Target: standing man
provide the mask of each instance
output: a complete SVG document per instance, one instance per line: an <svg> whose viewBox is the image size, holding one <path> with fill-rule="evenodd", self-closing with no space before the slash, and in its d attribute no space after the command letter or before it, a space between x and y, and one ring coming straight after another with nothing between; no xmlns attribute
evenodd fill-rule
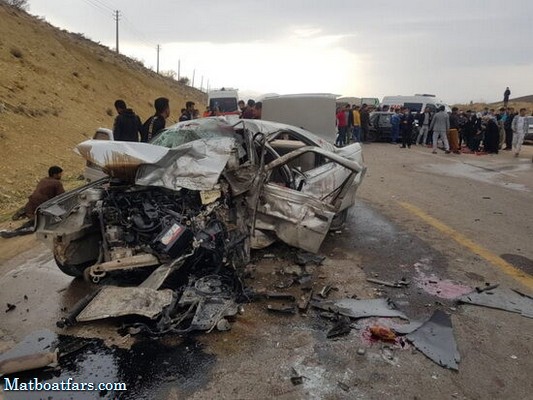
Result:
<svg viewBox="0 0 533 400"><path fill-rule="evenodd" d="M346 135L347 127L347 123L346 114L343 109L339 107L338 109L337 107L336 120L338 132L335 144L338 147L343 147L345 144Z"/></svg>
<svg viewBox="0 0 533 400"><path fill-rule="evenodd" d="M242 119L242 116L243 114L246 109L246 105L244 101L243 100L239 100L238 103L238 107L240 112L238 117Z"/></svg>
<svg viewBox="0 0 533 400"><path fill-rule="evenodd" d="M255 102L253 99L249 99L247 102L247 106L243 111L241 117L243 119L253 119L254 117L254 112Z"/></svg>
<svg viewBox="0 0 533 400"><path fill-rule="evenodd" d="M525 134L528 128L526 116L526 109L521 107L519 114L514 117L512 123L513 138L512 141L512 148L515 157L518 157L524 140Z"/></svg>
<svg viewBox="0 0 533 400"><path fill-rule="evenodd" d="M402 144L401 148L411 147L412 135L414 121L414 117L410 111L409 107L404 107L402 116L400 118L400 130L402 137Z"/></svg>
<svg viewBox="0 0 533 400"><path fill-rule="evenodd" d="M156 135L165 128L166 120L170 114L169 98L159 97L154 102L155 114L146 120L143 125L142 135L141 142L148 142Z"/></svg>
<svg viewBox="0 0 533 400"><path fill-rule="evenodd" d="M416 139L415 144L421 144L425 146L427 142L427 138L430 124L432 119L432 113L430 112L430 108L426 106L423 113L419 113L417 117L418 123L420 127L420 130Z"/></svg>
<svg viewBox="0 0 533 400"><path fill-rule="evenodd" d="M354 104L352 112L353 125L353 129L352 138L354 142L361 142L361 120L360 113L359 111L360 107Z"/></svg>
<svg viewBox="0 0 533 400"><path fill-rule="evenodd" d="M434 116L431 122L430 128L433 132L433 149L432 153L435 154L437 153L437 145L439 137L441 138L444 144L446 154L450 153L449 143L447 137L447 132L450 127L450 122L448 114L445 111L445 106L440 106L437 113Z"/></svg>
<svg viewBox="0 0 533 400"><path fill-rule="evenodd" d="M399 136L400 130L400 119L401 119L398 108L394 108L394 113L391 117L391 143L393 144L397 144Z"/></svg>
<svg viewBox="0 0 533 400"><path fill-rule="evenodd" d="M123 141L138 142L140 137L142 137L142 124L140 118L135 114L131 108L127 108L125 101L120 99L115 101L114 105L118 114L115 119L113 127L113 138L117 141Z"/></svg>
<svg viewBox="0 0 533 400"><path fill-rule="evenodd" d="M360 114L361 124L362 136L361 140L362 142L366 142L368 138L369 134L370 121L370 117L368 109L368 106L365 102L361 107Z"/></svg>
<svg viewBox="0 0 533 400"><path fill-rule="evenodd" d="M507 87L504 93L504 97L503 102L504 107L508 107L507 106L511 92L509 88L510 87Z"/></svg>
<svg viewBox="0 0 533 400"><path fill-rule="evenodd" d="M507 108L507 118L504 123L505 137L505 141L506 147L503 149L508 151L512 150L513 133L512 126L512 122L515 116L517 115L512 107Z"/></svg>
<svg viewBox="0 0 533 400"><path fill-rule="evenodd" d="M451 151L456 154L460 154L459 135L459 127L460 123L459 119L458 108L453 106L451 115L449 117L450 126L448 132L448 139Z"/></svg>

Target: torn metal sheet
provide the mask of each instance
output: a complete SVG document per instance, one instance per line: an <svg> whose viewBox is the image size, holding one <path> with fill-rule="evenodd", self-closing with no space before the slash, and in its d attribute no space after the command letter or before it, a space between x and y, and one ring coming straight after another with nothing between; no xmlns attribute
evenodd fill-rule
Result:
<svg viewBox="0 0 533 400"><path fill-rule="evenodd" d="M405 324L394 324L390 327L396 334L401 335L406 335L413 332L419 328L424 324L424 321L410 321L409 323Z"/></svg>
<svg viewBox="0 0 533 400"><path fill-rule="evenodd" d="M87 306L75 319L80 322L130 315L140 315L152 319L161 313L163 309L171 304L174 299L174 295L173 291L169 289L161 290L155 290L150 288L132 287L120 287L108 286L103 288Z"/></svg>
<svg viewBox="0 0 533 400"><path fill-rule="evenodd" d="M398 310L392 309L392 303L387 299L379 298L381 299L356 300L358 299L346 299L322 301L318 301L312 302L312 305L317 308L357 319L357 318L378 317L396 317L407 320L409 319L405 314Z"/></svg>
<svg viewBox="0 0 533 400"><path fill-rule="evenodd" d="M452 324L450 316L440 310L436 310L430 319L419 328L405 337L420 351L434 362L444 367L456 370L458 370L458 364L460 360L460 356L454 336Z"/></svg>
<svg viewBox="0 0 533 400"><path fill-rule="evenodd" d="M295 263L300 266L314 265L318 265L317 266L322 264L326 257L321 255L314 254L309 252L301 251L299 251L295 256Z"/></svg>
<svg viewBox="0 0 533 400"><path fill-rule="evenodd" d="M526 295L522 296L516 292L511 290L498 288L497 290L479 292L473 292L462 296L457 300L462 303L470 304L488 307L507 311L520 314L525 317L533 318L533 299Z"/></svg>
<svg viewBox="0 0 533 400"><path fill-rule="evenodd" d="M115 141L87 140L77 145L75 151L87 160L100 167L108 174L113 177L128 179L132 179L135 175L137 168L143 164L152 164L162 159L170 150L160 146L154 146L150 144L142 143Z"/></svg>
<svg viewBox="0 0 533 400"><path fill-rule="evenodd" d="M212 275L200 278L199 280L190 279L189 285L184 291L179 301L179 306L187 306L196 307L195 314L187 331L198 330L210 330L216 327L222 326L221 321L227 317L234 317L238 312L238 306L234 298L234 293L222 276ZM224 324L225 330L229 329L228 324Z"/></svg>
<svg viewBox="0 0 533 400"><path fill-rule="evenodd" d="M136 184L147 186L157 186L175 190L182 188L193 190L212 190L218 182L219 178L236 146L236 141L232 138L219 138L205 139L193 141L172 149L167 149L168 153L158 161L140 167L136 177Z"/></svg>

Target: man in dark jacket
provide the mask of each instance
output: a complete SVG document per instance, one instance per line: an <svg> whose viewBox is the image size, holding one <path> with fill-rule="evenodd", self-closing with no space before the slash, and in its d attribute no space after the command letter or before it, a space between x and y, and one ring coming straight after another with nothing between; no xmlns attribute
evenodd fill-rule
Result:
<svg viewBox="0 0 533 400"><path fill-rule="evenodd" d="M142 135L142 126L140 118L135 114L131 108L127 108L126 103L122 100L116 100L114 105L118 114L114 121L113 132L114 141L124 141L139 142L139 135Z"/></svg>
<svg viewBox="0 0 533 400"><path fill-rule="evenodd" d="M143 125L142 131L141 142L148 142L162 130L165 128L166 120L170 114L169 98L160 97L155 100L154 105L155 110L155 114L146 120Z"/></svg>
<svg viewBox="0 0 533 400"><path fill-rule="evenodd" d="M402 137L402 144L401 148L411 147L414 118L413 114L410 112L409 108L405 107L402 114L400 118L400 130Z"/></svg>
<svg viewBox="0 0 533 400"><path fill-rule="evenodd" d="M362 142L366 142L368 138L369 134L370 122L370 115L368 110L368 106L365 102L361 107L360 112L361 127L362 135L362 139L361 137Z"/></svg>

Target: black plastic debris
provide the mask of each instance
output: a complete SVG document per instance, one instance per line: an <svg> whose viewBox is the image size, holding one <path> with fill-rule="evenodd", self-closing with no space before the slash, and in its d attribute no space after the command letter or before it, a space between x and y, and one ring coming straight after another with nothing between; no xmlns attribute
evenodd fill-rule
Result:
<svg viewBox="0 0 533 400"><path fill-rule="evenodd" d="M533 300L529 295L513 290L503 289L499 288L498 290L488 290L480 292L473 292L462 296L457 300L461 303L470 304L507 311L520 314L525 317L529 318L533 318Z"/></svg>
<svg viewBox="0 0 533 400"><path fill-rule="evenodd" d="M340 317L335 323L331 329L328 332L326 336L329 339L336 338L341 336L345 336L349 334L351 330L351 322L349 318L347 317Z"/></svg>
<svg viewBox="0 0 533 400"><path fill-rule="evenodd" d="M311 253L309 252L301 251L297 253L296 254L295 259L295 263L300 266L315 265L317 266L322 264L325 259L325 256L323 256Z"/></svg>
<svg viewBox="0 0 533 400"><path fill-rule="evenodd" d="M296 306L294 305L288 305L284 304L278 305L268 304L267 306L267 310L271 312L285 314L296 314Z"/></svg>
<svg viewBox="0 0 533 400"><path fill-rule="evenodd" d="M292 370L292 374L290 378L292 384L296 386L297 385L303 384L303 382L304 376L300 375L293 367Z"/></svg>
<svg viewBox="0 0 533 400"><path fill-rule="evenodd" d="M337 384L343 391L348 392L350 391L350 387L346 384L340 381L338 381Z"/></svg>
<svg viewBox="0 0 533 400"><path fill-rule="evenodd" d="M359 318L374 317L396 317L408 320L408 317L401 311L394 309L394 304L389 300L384 298L363 300L351 299L347 299L333 300L315 301L311 303L313 307L339 314L355 319Z"/></svg>
<svg viewBox="0 0 533 400"><path fill-rule="evenodd" d="M410 282L404 278L400 280L394 282L381 280L379 279L371 278L367 278L366 280L371 283L373 283L388 287L397 288L403 288L409 286Z"/></svg>
<svg viewBox="0 0 533 400"><path fill-rule="evenodd" d="M420 351L430 359L441 366L455 370L458 370L458 364L460 360L460 356L454 336L452 324L450 316L440 310L436 310L429 320L416 330L405 337Z"/></svg>

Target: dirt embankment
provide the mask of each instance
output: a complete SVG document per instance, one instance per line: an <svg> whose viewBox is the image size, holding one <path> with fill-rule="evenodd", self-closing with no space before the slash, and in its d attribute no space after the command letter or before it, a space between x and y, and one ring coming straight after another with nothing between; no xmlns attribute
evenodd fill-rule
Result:
<svg viewBox="0 0 533 400"><path fill-rule="evenodd" d="M143 121L153 113L153 99L162 96L169 97L171 104L170 122L176 121L186 100L191 100L200 105L205 103L205 95L199 91L158 75L135 62L81 36L58 29L39 19L0 3L0 222L23 203L39 179L46 175L49 166L56 164L64 168L65 187L70 188L83 183L76 180L83 170L84 162L72 149L76 144L90 137L98 127L112 127L115 112L113 106L115 100L122 97L140 116Z"/></svg>

